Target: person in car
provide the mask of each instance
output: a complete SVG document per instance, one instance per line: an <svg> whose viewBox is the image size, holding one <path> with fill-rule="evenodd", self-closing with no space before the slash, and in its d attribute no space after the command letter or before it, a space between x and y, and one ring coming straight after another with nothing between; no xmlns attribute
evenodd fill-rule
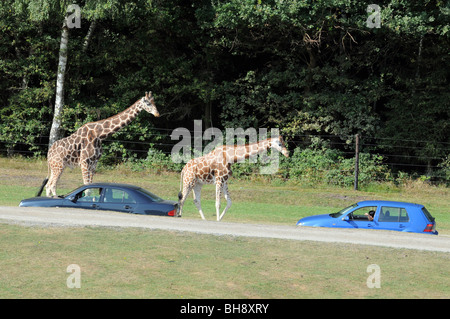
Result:
<svg viewBox="0 0 450 319"><path fill-rule="evenodd" d="M372 211L368 211L370 212L363 214L367 216L369 221L373 221L374 219L375 211L371 210Z"/></svg>

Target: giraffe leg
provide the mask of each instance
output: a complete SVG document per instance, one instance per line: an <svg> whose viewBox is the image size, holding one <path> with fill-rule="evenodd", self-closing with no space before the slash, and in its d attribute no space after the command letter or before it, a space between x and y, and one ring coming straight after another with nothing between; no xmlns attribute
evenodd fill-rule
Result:
<svg viewBox="0 0 450 319"><path fill-rule="evenodd" d="M88 169L89 171L89 176L88 178L89 184L93 183L93 178L95 174L96 171L97 161L94 162L90 165Z"/></svg>
<svg viewBox="0 0 450 319"><path fill-rule="evenodd" d="M204 214L203 214L201 206L201 192L202 184L199 183L195 185L193 189L194 190L193 195L194 193L194 203L199 211L200 215L203 220L205 220Z"/></svg>
<svg viewBox="0 0 450 319"><path fill-rule="evenodd" d="M217 221L220 221L220 210L221 202L220 204L222 191L223 185L224 184L220 181L217 181L216 184L216 213Z"/></svg>
<svg viewBox="0 0 450 319"><path fill-rule="evenodd" d="M88 164L84 161L83 160L80 164L82 175L83 182L85 185L88 184L89 177Z"/></svg>
<svg viewBox="0 0 450 319"><path fill-rule="evenodd" d="M85 185L90 184L93 182L93 179L95 172L97 162L91 163L89 163L89 160L86 160L81 163L81 167L83 182Z"/></svg>
<svg viewBox="0 0 450 319"><path fill-rule="evenodd" d="M192 185L186 184L188 185L183 185L183 187L182 192L179 193L178 210L176 217L181 217L182 215L182 210L184 203L186 200L192 188Z"/></svg>
<svg viewBox="0 0 450 319"><path fill-rule="evenodd" d="M60 177L63 172L64 168L57 167L53 167L52 169L51 167L49 179L46 186L46 196L48 197L53 196L57 196L56 193L56 186L58 181Z"/></svg>
<svg viewBox="0 0 450 319"><path fill-rule="evenodd" d="M223 190L226 201L227 199L227 204L224 210L220 216L219 221L221 220L229 208L231 207L232 203L230 195L228 189L228 187L226 181L223 185Z"/></svg>

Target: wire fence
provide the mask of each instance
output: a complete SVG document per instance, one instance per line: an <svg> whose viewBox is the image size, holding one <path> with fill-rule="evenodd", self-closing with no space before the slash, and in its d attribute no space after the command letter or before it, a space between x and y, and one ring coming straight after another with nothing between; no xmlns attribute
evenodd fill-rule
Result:
<svg viewBox="0 0 450 319"><path fill-rule="evenodd" d="M389 178L393 179L403 172L407 173L411 176L426 176L438 182L448 183L449 167L450 142L442 142L408 139L400 140L392 138L376 138L363 136L359 144L359 152L382 157L382 160L374 164L387 166L393 173ZM177 135L171 136L174 130L165 128L152 128L152 132L148 133L145 141L141 141L139 136L127 132L127 136L132 136L128 140L110 137L103 142L103 156L108 158L109 163L119 163L130 160L145 160L150 151L156 151L170 158L174 146L180 142L181 137ZM323 147L339 150L339 155L348 159L354 158L355 154L354 136L298 134L286 137L286 144L291 153L297 148L301 150L313 147ZM0 139L0 155L9 156L19 154L26 157L46 156L49 136L34 136L31 142L25 141L13 142ZM185 129L189 134L187 143L193 146L196 138L202 138L202 146L207 145L212 140L204 140L202 135L195 131ZM428 145L439 145L441 156L430 154L426 151ZM329 169L323 169L316 167L311 167L311 169L321 170L325 173L329 173ZM345 173L341 167L342 173L350 174L352 169L348 169ZM246 174L253 174L253 171Z"/></svg>

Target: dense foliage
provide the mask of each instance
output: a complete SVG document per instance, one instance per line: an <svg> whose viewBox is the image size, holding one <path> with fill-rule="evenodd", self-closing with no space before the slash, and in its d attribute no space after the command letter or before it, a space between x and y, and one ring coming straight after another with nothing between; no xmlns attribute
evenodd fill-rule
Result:
<svg viewBox="0 0 450 319"><path fill-rule="evenodd" d="M374 21L367 10L369 2L350 0L134 0L2 0L0 4L0 145L3 153L25 152L29 155L45 154L52 122L61 31L68 4L77 3L81 9L81 28L70 28L62 135L68 135L84 123L117 114L151 89L162 117L156 119L144 113L105 144L105 162L132 157L146 158L150 143L162 154L170 152L170 131L178 126L192 129L194 119L203 119L203 127L278 127L288 139L290 150L300 157L310 145L315 151L338 152L343 159L353 156L355 134L362 135L362 152L383 155L382 160L393 168L448 179L450 140L450 26L450 2L442 0L401 0L377 1L381 16L379 28L367 26ZM297 165L293 171L302 169Z"/></svg>

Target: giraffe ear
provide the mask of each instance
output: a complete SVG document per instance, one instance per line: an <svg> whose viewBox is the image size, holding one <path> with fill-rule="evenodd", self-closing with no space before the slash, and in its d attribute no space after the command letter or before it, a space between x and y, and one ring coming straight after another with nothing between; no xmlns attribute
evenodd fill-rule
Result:
<svg viewBox="0 0 450 319"><path fill-rule="evenodd" d="M149 99L148 92L145 92L145 96L148 100L148 97Z"/></svg>

